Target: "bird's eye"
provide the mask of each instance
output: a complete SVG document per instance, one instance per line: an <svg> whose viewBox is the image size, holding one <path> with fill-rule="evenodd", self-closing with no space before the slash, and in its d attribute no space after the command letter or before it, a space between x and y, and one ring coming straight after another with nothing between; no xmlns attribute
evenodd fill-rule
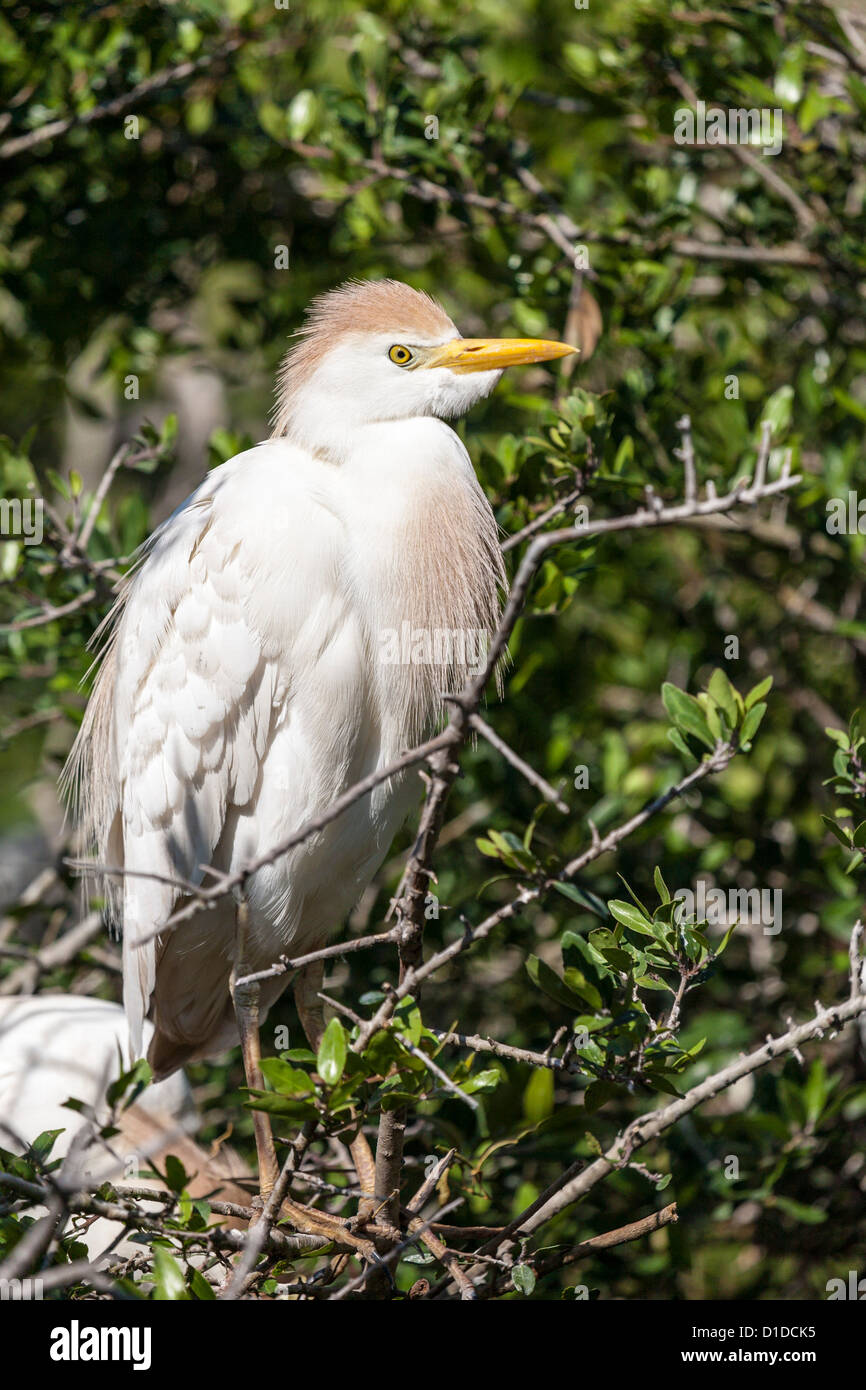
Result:
<svg viewBox="0 0 866 1390"><path fill-rule="evenodd" d="M391 361L398 365L403 366L407 365L412 359L412 354L408 348L402 345L395 345L390 348L388 355Z"/></svg>

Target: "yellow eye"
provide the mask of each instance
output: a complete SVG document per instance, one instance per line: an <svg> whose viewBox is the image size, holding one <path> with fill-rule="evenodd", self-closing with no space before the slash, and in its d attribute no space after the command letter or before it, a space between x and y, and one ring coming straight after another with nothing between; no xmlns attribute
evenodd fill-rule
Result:
<svg viewBox="0 0 866 1390"><path fill-rule="evenodd" d="M408 364L412 359L412 354L409 349L402 345L395 345L390 348L388 355L391 361L398 365L403 366Z"/></svg>

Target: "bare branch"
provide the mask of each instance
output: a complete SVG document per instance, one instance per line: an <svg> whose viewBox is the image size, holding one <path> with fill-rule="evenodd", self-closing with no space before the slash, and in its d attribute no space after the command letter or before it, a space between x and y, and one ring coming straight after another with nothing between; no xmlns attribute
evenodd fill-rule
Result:
<svg viewBox="0 0 866 1390"><path fill-rule="evenodd" d="M490 743L545 799L563 813L568 814L570 809L556 790L512 749L476 712L469 716L470 726Z"/></svg>

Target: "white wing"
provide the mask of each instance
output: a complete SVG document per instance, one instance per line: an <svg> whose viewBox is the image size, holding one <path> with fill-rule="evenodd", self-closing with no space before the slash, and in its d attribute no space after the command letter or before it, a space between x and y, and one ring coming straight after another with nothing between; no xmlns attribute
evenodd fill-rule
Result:
<svg viewBox="0 0 866 1390"><path fill-rule="evenodd" d="M125 867L123 894L125 1000L135 1043L155 984L156 944L138 944L164 923L178 895L169 885L133 875L137 869L199 883L221 835L228 804L245 807L253 794L272 719L276 684L275 663L265 659L261 642L246 620L243 602L244 575L213 492L203 494L171 520L160 533L126 603L117 638L114 735Z"/></svg>
<svg viewBox="0 0 866 1390"><path fill-rule="evenodd" d="M313 592L320 598L316 624L321 642L322 598L337 583L331 553L339 523L311 497L300 469L294 474L286 445L267 445L240 456L213 472L199 490L158 530L119 603L115 632L72 761L84 783L80 794L104 863L126 869L118 895L124 935L124 995L134 1047L140 1046L141 1026L154 990L159 954L154 936L172 912L178 889L147 874L199 883L219 843L229 813L242 813L256 798L264 755L289 695L289 660L296 640L314 619L305 605ZM191 962L208 968L206 951Z"/></svg>

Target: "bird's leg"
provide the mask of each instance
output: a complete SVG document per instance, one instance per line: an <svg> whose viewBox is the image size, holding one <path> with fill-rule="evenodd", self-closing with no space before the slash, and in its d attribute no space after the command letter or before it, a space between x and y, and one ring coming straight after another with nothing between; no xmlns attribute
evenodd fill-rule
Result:
<svg viewBox="0 0 866 1390"><path fill-rule="evenodd" d="M259 1026L259 986L257 982L239 983L250 973L248 963L249 908L246 900L242 898L237 907L235 960L230 985L241 1041L246 1081L250 1089L263 1090ZM371 1242L354 1235L341 1220L308 1209L288 1198L284 1198L279 1213L298 1230L321 1235L327 1240L336 1241L372 1262L379 1260L375 1248ZM277 1181L279 1171L270 1120L266 1112L255 1110L253 1116L259 1171L259 1186L262 1203L266 1203Z"/></svg>
<svg viewBox="0 0 866 1390"><path fill-rule="evenodd" d="M247 1087L257 1090L264 1088L261 1066L261 1054L259 1030L259 986L257 982L240 983L249 972L247 964L249 924L249 908L246 899L241 899L237 904L235 956L230 982L230 988L240 1036ZM270 1119L265 1111L253 1110L253 1119L259 1171L259 1187L262 1200L267 1201L277 1179L278 1167Z"/></svg>
<svg viewBox="0 0 866 1390"><path fill-rule="evenodd" d="M294 990L296 1006L301 1023L312 1050L317 1052L325 1028L323 1003L319 996L323 985L324 965L320 960L301 968L295 977ZM360 1130L349 1146L362 1194L358 1209L358 1217L362 1222L368 1220L375 1210L375 1161L367 1139Z"/></svg>

